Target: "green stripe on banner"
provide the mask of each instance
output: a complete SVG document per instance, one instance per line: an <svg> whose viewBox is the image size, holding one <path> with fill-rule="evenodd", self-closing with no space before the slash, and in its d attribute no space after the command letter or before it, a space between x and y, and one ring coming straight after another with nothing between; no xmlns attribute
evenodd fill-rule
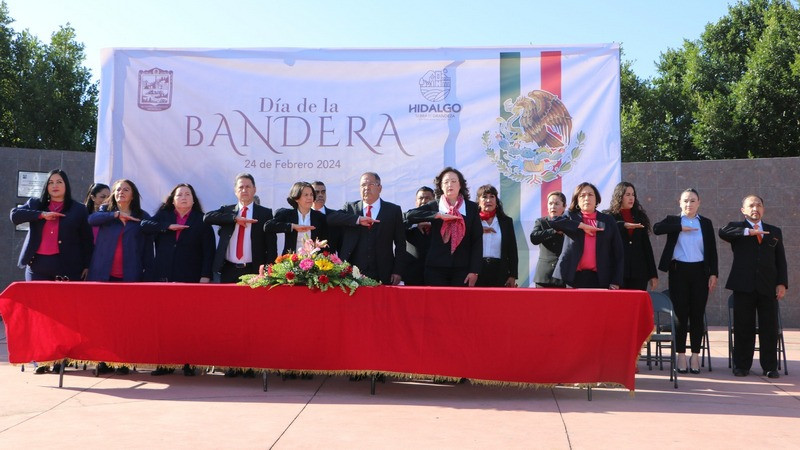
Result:
<svg viewBox="0 0 800 450"><path fill-rule="evenodd" d="M528 287L530 282L529 257L529 249L525 233L521 223L521 185L501 173L499 192L505 211L513 220L519 256L518 277L518 285ZM521 57L519 52L500 53L500 93L499 102L500 116L507 120L510 114L503 109L503 102L508 99L515 100L520 94L520 63Z"/></svg>

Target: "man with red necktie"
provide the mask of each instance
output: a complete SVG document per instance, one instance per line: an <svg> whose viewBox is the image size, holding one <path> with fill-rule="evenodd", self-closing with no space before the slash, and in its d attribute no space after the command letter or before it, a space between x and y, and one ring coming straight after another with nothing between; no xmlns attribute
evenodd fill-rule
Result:
<svg viewBox="0 0 800 450"><path fill-rule="evenodd" d="M778 303L785 295L788 284L788 273L782 234L780 228L763 222L764 206L763 199L756 195L748 195L743 200L741 211L746 220L739 222L731 222L719 231L719 237L730 243L734 257L726 288L733 291L734 301L734 329L733 374L738 377L748 376L753 360L755 341L756 315L758 317L759 331L760 364L764 375L769 378L779 378L777 367L777 325Z"/></svg>
<svg viewBox="0 0 800 450"><path fill-rule="evenodd" d="M273 217L272 210L254 203L256 188L253 176L247 173L242 173L236 176L234 192L238 200L237 204L222 206L217 210L206 213L204 217L204 223L219 226L219 241L213 265L214 273L220 273L220 283L236 283L242 275L258 273L260 265L272 263L277 256L277 238L275 233L265 231L264 225Z"/></svg>
<svg viewBox="0 0 800 450"><path fill-rule="evenodd" d="M403 223L403 213L398 205L380 199L382 187L379 175L373 172L366 172L360 178L361 201L347 202L341 211L358 216L365 216L375 220L371 226L349 227L344 231L339 257L358 267L361 272L367 276L380 280L384 284L398 285L402 279L403 270L407 259L406 252L405 229Z"/></svg>

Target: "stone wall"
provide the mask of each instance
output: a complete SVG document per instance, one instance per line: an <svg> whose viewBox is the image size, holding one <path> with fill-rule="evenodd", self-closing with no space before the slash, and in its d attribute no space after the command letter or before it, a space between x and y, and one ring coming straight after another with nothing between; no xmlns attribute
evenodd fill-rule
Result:
<svg viewBox="0 0 800 450"><path fill-rule="evenodd" d="M765 222L782 227L789 268L790 288L782 305L784 327L800 328L800 314L796 283L800 282L800 228L798 224L800 199L800 194L796 186L800 169L800 158L779 158L773 159L628 163L622 165L623 179L633 183L652 222L658 221L668 214L679 214L678 197L681 191L689 187L697 189L701 197L700 214L710 218L716 229L733 220L741 220L741 199L748 193L756 193L765 199ZM0 210L7 212L17 204L23 203L27 199L16 197L18 171L34 171L47 172L54 168L63 168L69 175L75 198L82 201L86 190L93 181L94 153L81 152L0 148ZM7 219L0 222L0 283L2 289L13 281L24 279L24 272L15 266L25 236L24 232L15 231L12 223ZM730 268L732 257L729 245L717 238L720 274L719 285L710 295L707 311L710 325L727 325L727 299L730 292L724 289ZM665 236L651 236L657 262L665 243ZM660 289L668 289L667 275L660 274ZM599 208L608 208L609 199L604 199Z"/></svg>

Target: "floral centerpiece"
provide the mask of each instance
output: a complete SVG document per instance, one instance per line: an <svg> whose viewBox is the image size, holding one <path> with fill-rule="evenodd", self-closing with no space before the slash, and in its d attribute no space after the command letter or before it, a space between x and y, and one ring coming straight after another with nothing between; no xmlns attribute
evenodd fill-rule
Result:
<svg viewBox="0 0 800 450"><path fill-rule="evenodd" d="M273 287L277 285L305 285L312 289L318 289L323 292L330 288L338 287L352 295L359 286L379 286L380 282L362 275L357 267L339 258L336 254L323 250L327 245L327 241L307 239L302 249L295 253L289 253L279 256L274 263L267 266L260 266L258 274L248 274L240 277L240 285L247 285L253 288L262 287Z"/></svg>

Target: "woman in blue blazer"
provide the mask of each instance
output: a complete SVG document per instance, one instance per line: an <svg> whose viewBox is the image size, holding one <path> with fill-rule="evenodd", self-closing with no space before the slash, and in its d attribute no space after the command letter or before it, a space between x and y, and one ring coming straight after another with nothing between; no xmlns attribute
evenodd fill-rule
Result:
<svg viewBox="0 0 800 450"><path fill-rule="evenodd" d="M212 277L212 267L216 244L212 226L203 222L204 212L194 189L190 184L182 183L175 186L164 202L155 213L152 220L158 224L158 232L155 236L155 257L153 277L154 281L194 283L209 283Z"/></svg>
<svg viewBox="0 0 800 450"><path fill-rule="evenodd" d="M316 194L312 184L305 182L295 182L291 188L287 201L293 208L279 208L275 213L274 218L268 221L265 226L266 232L285 233L285 240L282 254L294 252L303 247L304 240L328 240L328 232L326 215L312 208Z"/></svg>
<svg viewBox="0 0 800 450"><path fill-rule="evenodd" d="M568 215L548 220L553 228L564 233L565 237L562 251L553 276L564 281L568 286L579 288L595 288L618 289L622 283L624 262L622 240L616 228L616 221L612 216L597 211L596 208L601 200L599 191L592 183L584 182L576 186L571 202Z"/></svg>
<svg viewBox="0 0 800 450"><path fill-rule="evenodd" d="M158 224L150 219L150 215L141 209L140 194L134 183L126 178L115 182L112 186L112 194L105 205L101 206L100 210L90 215L88 221L90 225L99 227L91 262L88 279L92 281L118 281L133 282L142 281L152 268L154 258L153 239L152 235L158 231Z"/></svg>
<svg viewBox="0 0 800 450"><path fill-rule="evenodd" d="M19 267L25 269L26 280L65 280L78 281L86 278L93 249L91 229L87 222L87 211L80 203L72 199L70 183L66 173L58 169L49 172L46 184L43 188L39 198L31 198L22 206L13 208L10 215L12 222L17 225L27 222L29 227L18 262Z"/></svg>

